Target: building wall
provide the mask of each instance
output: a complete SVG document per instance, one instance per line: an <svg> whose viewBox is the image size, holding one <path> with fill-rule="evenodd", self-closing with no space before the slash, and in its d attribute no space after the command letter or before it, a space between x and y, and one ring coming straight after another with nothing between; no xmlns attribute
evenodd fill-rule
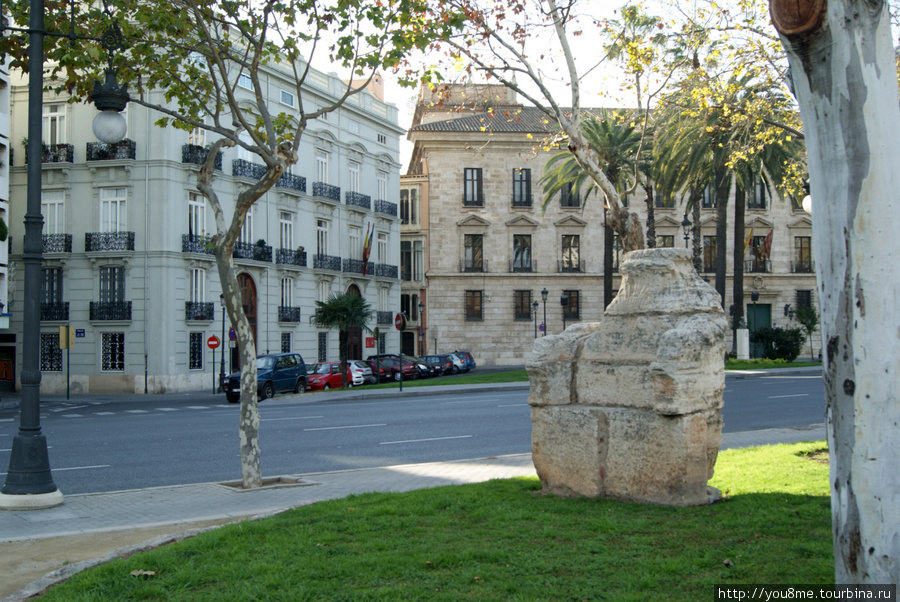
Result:
<svg viewBox="0 0 900 602"><path fill-rule="evenodd" d="M42 188L45 195L63 194L65 207L62 232L72 235L71 251L45 251L45 267L58 267L63 273L62 300L68 304L68 319L42 319L41 332L50 343L61 325L78 329L74 347L70 352L70 377L64 367L65 351L42 349L42 392L65 392L67 377L73 392L166 392L211 389L221 368L220 349L214 353L205 346L210 335L222 336L221 288L213 255L183 242L188 235L188 197L196 192L197 164L183 162L182 148L189 142L188 132L152 125L158 116L133 103L127 108L128 138L135 142L135 158L87 161L86 143L95 142L90 125L96 110L88 104L62 104L63 136L74 152L73 161L44 161ZM291 335L291 350L301 352L307 362L338 358L337 332L328 332L326 347L320 351L319 331L310 322L317 301L332 293L343 293L355 284L375 309L389 310L399 304L400 280L387 269L387 276L346 271L314 268L317 218L330 221L330 255L344 259L361 256L361 238L351 240L348 229L355 227L387 236L387 254L379 262L396 270L399 265L399 138L396 108L364 92L324 119L312 122L304 135L293 175L306 178L306 192L283 186L274 187L254 204L251 244L262 238L276 253L280 246L280 212L293 213L293 240L290 251L304 248L307 266L249 259L234 259L238 273L248 273L257 291L257 353L281 352L283 334ZM134 233L134 250L86 251L85 234L101 231L100 194L109 188L125 188L125 230ZM125 300L131 302L131 320L91 319L89 307L100 298L101 275L107 266L121 266L125 273ZM21 264L26 181L23 147L16 142L16 163L11 169L11 212L19 218L11 223L11 265ZM241 157L259 164L261 160L228 148L213 184L229 220L236 195L255 180L233 173L233 161ZM313 195L317 150L329 151L329 183L342 189L340 202ZM205 270L204 302L212 302L212 313L187 320L185 302L191 300L191 269ZM27 82L18 80L12 87L13 140L23 139L27 109ZM303 102L321 106L340 92L340 81L317 73ZM119 369L103 369L103 333L124 333L124 365ZM369 210L346 204L350 160L360 163L360 193L370 196ZM300 308L299 321L280 321L281 280L293 277L292 307ZM12 331L22 340L22 282L11 299ZM281 71L264 73L274 94L287 87ZM216 232L212 211L207 205L204 228L192 233L197 238ZM192 355L203 364L191 369L191 338L203 346ZM386 175L386 194L378 198L379 173ZM16 345L16 376L21 369L21 344ZM66 101L47 93L44 105ZM396 332L387 332L388 339L398 343ZM388 202L376 212L375 200ZM271 107L291 111L273 100ZM375 351L363 348L360 356Z"/></svg>

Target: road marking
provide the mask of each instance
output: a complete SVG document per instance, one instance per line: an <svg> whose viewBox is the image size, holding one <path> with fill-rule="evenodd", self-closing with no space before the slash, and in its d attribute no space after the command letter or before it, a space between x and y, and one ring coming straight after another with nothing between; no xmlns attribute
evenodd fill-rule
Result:
<svg viewBox="0 0 900 602"><path fill-rule="evenodd" d="M521 403L517 404L505 404L499 405L496 407L516 407L527 406L530 404L524 403Z"/></svg>
<svg viewBox="0 0 900 602"><path fill-rule="evenodd" d="M187 409L194 409L201 410L210 409L209 406L186 406Z"/></svg>
<svg viewBox="0 0 900 602"><path fill-rule="evenodd" d="M303 430L305 431L313 431L332 430L349 429L360 428L381 427L386 426L386 422L381 424L354 425L346 426L327 427L309 428Z"/></svg>
<svg viewBox="0 0 900 602"><path fill-rule="evenodd" d="M127 410L124 412L128 413L137 414L147 413L147 411L143 410Z"/></svg>
<svg viewBox="0 0 900 602"><path fill-rule="evenodd" d="M474 435L465 435L461 436L453 436L430 438L411 440L396 441L384 442L378 443L381 445L404 444L407 443L424 442L433 441L448 440L457 439L472 438Z"/></svg>
<svg viewBox="0 0 900 602"><path fill-rule="evenodd" d="M74 467L62 468L52 468L52 472L68 471L75 470L95 469L100 468L108 468L112 465L95 465L93 466ZM0 473L0 477L1 476L8 474L4 472L5 473Z"/></svg>
<svg viewBox="0 0 900 602"><path fill-rule="evenodd" d="M324 418L324 416L302 416L300 417L293 417L275 418L261 419L260 422L267 421L274 421L295 420L318 419Z"/></svg>
<svg viewBox="0 0 900 602"><path fill-rule="evenodd" d="M8 422L12 422L15 420L11 418L9 419L0 419L0 422L4 422L2 423Z"/></svg>
<svg viewBox="0 0 900 602"><path fill-rule="evenodd" d="M177 409L173 408L156 408L156 411L168 412L173 411L178 411Z"/></svg>
<svg viewBox="0 0 900 602"><path fill-rule="evenodd" d="M95 415L101 416L114 415L114 412L96 412Z"/></svg>
<svg viewBox="0 0 900 602"><path fill-rule="evenodd" d="M797 394L785 395L773 396L769 396L768 399L788 398L799 397L803 397L811 395L807 393L803 394Z"/></svg>
<svg viewBox="0 0 900 602"><path fill-rule="evenodd" d="M84 416L80 414L64 414L66 415L62 415L62 417L71 418L80 418Z"/></svg>

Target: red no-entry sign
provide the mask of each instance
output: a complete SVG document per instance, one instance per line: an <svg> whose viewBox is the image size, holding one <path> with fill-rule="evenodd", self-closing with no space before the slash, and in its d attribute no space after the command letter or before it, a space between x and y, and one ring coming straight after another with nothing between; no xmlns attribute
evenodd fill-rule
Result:
<svg viewBox="0 0 900 602"><path fill-rule="evenodd" d="M402 313L398 313L395 317L394 324L397 330L402 330L405 325L405 319Z"/></svg>
<svg viewBox="0 0 900 602"><path fill-rule="evenodd" d="M207 346L211 349L215 349L219 347L221 342L217 336L213 335L207 339Z"/></svg>

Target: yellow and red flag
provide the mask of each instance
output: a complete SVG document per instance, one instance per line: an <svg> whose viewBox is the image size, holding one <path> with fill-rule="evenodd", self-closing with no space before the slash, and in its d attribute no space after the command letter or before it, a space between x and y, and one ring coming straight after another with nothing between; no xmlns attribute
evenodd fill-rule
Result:
<svg viewBox="0 0 900 602"><path fill-rule="evenodd" d="M744 241L744 247L743 251L745 256L746 256L747 251L751 241L752 241L753 231L752 226L747 232Z"/></svg>
<svg viewBox="0 0 900 602"><path fill-rule="evenodd" d="M372 229L372 224L367 225L367 231L364 239L362 252L363 270L363 275L367 275L368 261L371 249Z"/></svg>

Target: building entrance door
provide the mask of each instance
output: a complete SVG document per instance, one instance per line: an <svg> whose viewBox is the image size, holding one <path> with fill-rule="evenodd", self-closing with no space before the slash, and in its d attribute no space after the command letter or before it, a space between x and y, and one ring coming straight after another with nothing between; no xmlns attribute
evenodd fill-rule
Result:
<svg viewBox="0 0 900 602"><path fill-rule="evenodd" d="M748 328L750 335L750 358L761 358L763 355L763 346L753 341L753 333L760 329L771 327L771 304L751 304L747 305L747 312L746 310Z"/></svg>

